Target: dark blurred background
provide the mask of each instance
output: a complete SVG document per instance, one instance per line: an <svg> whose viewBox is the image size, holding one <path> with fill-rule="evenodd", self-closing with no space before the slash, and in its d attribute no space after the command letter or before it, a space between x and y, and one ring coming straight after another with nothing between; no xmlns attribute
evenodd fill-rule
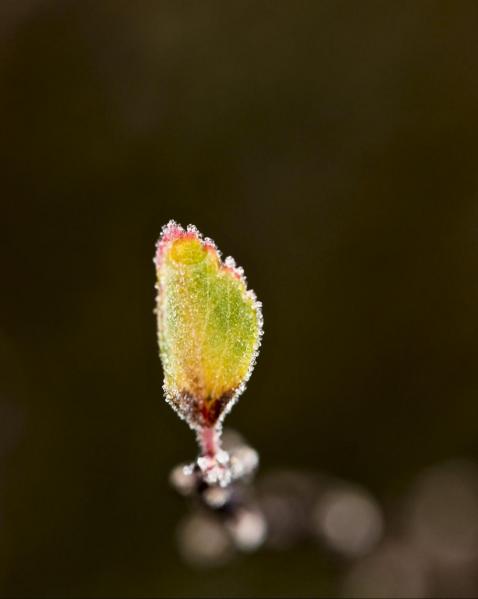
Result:
<svg viewBox="0 0 478 599"><path fill-rule="evenodd" d="M335 595L359 593L430 595L423 552L396 558L418 570L419 586L404 590L399 583L408 576L378 568L398 547L411 547L402 507L426 484L433 504L437 477L449 489L450 477L465 489L467 511L455 496L444 507L468 514L450 543L472 530L464 560L448 563L458 582L442 588L459 595L476 593L476 570L462 570L477 560L478 521L475 462L478 458L478 6L476 2L274 1L98 1L2 0L0 7L1 214L0 375L0 593L11 596L208 596ZM176 526L188 508L169 487L168 474L173 465L196 456L194 435L163 401L154 316L154 246L162 225L171 218L196 225L245 268L250 285L264 304L265 333L262 351L246 392L227 420L261 453L261 472L283 469L325 474L358 486L374 497L384 520L383 539L360 561L345 560L310 542L280 550L264 549L206 569L183 560L176 544Z"/></svg>

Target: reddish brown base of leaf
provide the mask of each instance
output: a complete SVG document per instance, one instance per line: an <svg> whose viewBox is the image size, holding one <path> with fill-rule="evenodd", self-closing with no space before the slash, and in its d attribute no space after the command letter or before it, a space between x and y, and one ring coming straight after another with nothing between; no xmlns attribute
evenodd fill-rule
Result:
<svg viewBox="0 0 478 599"><path fill-rule="evenodd" d="M176 400L172 401L177 410L186 420L193 429L211 428L215 426L228 403L234 397L234 389L225 393L217 399L213 400L205 400L199 399L186 391L181 392Z"/></svg>

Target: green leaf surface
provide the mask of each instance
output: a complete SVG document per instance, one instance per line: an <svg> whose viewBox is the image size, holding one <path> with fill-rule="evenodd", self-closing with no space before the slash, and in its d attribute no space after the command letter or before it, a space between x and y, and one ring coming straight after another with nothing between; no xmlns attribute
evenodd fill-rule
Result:
<svg viewBox="0 0 478 599"><path fill-rule="evenodd" d="M262 333L261 306L252 291L247 289L243 272L230 257L223 262L215 245L210 239L204 239L194 226L190 226L185 230L172 220L163 230L157 246L156 262L157 274L157 312L159 345L164 374L164 388L167 399L184 419L195 429L213 426L224 416L242 391L254 365Z"/></svg>

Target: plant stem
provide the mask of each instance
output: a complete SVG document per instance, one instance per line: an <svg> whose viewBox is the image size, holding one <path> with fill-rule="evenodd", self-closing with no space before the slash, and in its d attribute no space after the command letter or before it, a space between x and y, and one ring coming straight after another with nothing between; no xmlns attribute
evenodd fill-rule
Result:
<svg viewBox="0 0 478 599"><path fill-rule="evenodd" d="M212 427L204 427L198 431L198 440L200 447L202 455L211 457L215 457L217 453L220 449L220 440L219 435L217 430L214 426Z"/></svg>

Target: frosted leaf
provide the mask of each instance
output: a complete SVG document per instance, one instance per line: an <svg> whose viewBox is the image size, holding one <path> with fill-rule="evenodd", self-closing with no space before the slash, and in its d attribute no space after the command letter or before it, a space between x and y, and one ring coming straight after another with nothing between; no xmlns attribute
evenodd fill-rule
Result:
<svg viewBox="0 0 478 599"><path fill-rule="evenodd" d="M255 363L262 333L261 305L252 291L247 289L243 271L230 256L222 263L219 251L211 239L202 237L197 228L190 224L186 230L171 220L163 229L157 248L155 260L157 272L157 306L158 338L164 373L164 391L167 400L179 414L195 430L218 428L223 418L243 390ZM217 452L210 450L211 456Z"/></svg>

